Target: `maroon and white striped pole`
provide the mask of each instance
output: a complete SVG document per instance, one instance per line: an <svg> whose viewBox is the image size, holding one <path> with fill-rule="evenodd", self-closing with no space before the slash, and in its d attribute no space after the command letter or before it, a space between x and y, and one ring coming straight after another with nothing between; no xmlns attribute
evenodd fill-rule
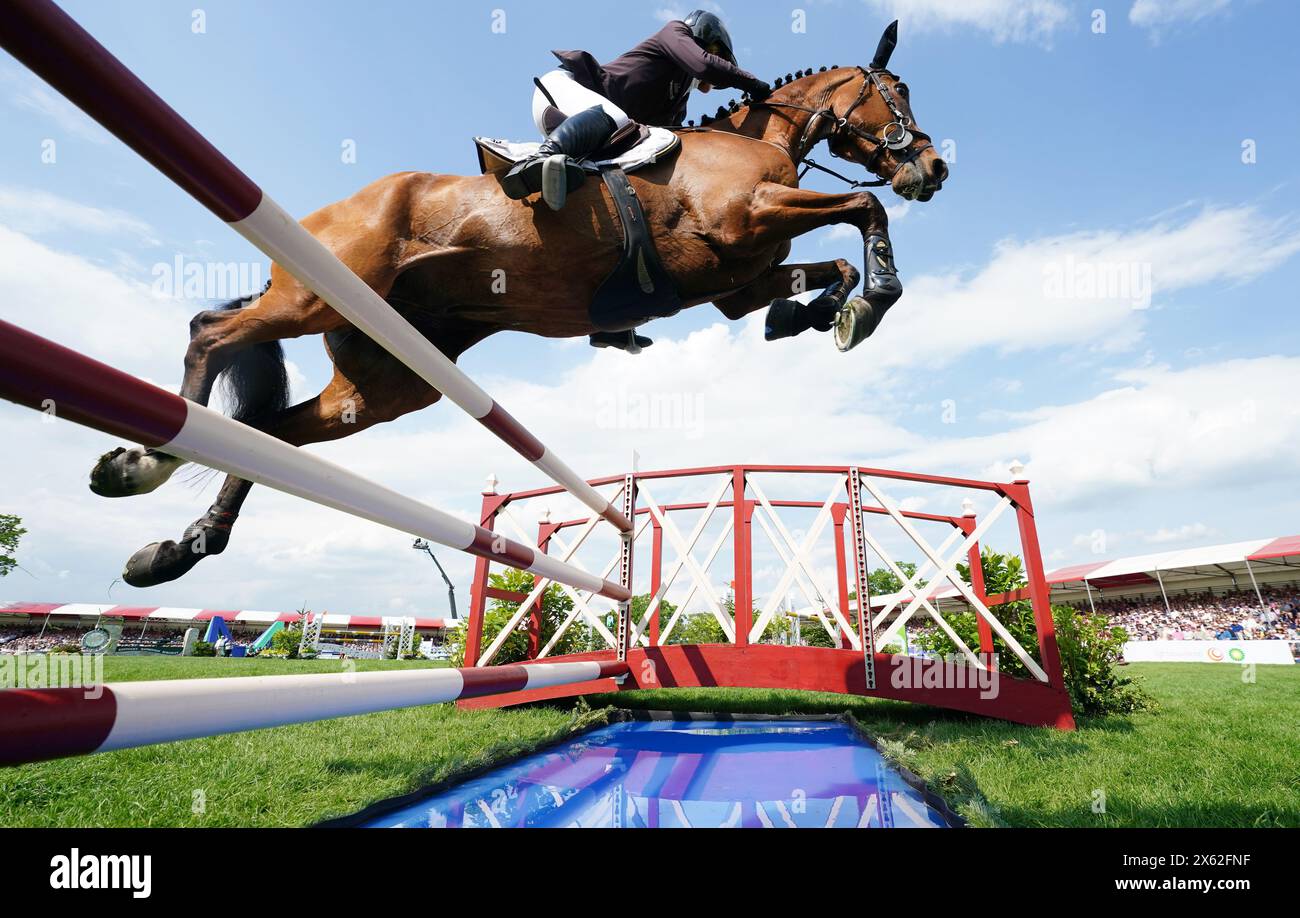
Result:
<svg viewBox="0 0 1300 918"><path fill-rule="evenodd" d="M51 0L5 0L0 6L0 45L233 228L342 315L597 514L625 533L633 529L630 521L465 374L166 103Z"/></svg>
<svg viewBox="0 0 1300 918"><path fill-rule="evenodd" d="M0 767L53 759L445 702L466 698L593 681L601 678L625 676L630 672L626 663L583 661L462 669L419 669L394 671L131 682L102 685L96 688L12 689L0 691Z"/></svg>
<svg viewBox="0 0 1300 918"><path fill-rule="evenodd" d="M631 598L631 590L375 483L343 467L6 322L0 320L0 397L186 459L460 550L624 603Z"/></svg>

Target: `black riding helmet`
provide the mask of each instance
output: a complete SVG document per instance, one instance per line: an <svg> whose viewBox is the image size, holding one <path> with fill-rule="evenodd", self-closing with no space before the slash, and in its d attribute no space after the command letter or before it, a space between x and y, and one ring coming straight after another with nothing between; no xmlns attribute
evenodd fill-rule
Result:
<svg viewBox="0 0 1300 918"><path fill-rule="evenodd" d="M725 59L731 63L736 64L732 41L728 31L720 18L716 14L702 10L695 10L686 16L683 21L687 25L698 44L707 51Z"/></svg>

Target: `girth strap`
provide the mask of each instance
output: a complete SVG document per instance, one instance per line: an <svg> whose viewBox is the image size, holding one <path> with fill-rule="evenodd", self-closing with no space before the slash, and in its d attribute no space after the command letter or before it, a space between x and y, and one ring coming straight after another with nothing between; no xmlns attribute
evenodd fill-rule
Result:
<svg viewBox="0 0 1300 918"><path fill-rule="evenodd" d="M590 306L589 315L594 325L602 331L621 331L634 328L651 319L670 316L679 312L683 305L672 280L662 263L640 201L625 173L619 167L601 170L601 175L612 197L622 225L624 243L621 261L598 289Z"/></svg>

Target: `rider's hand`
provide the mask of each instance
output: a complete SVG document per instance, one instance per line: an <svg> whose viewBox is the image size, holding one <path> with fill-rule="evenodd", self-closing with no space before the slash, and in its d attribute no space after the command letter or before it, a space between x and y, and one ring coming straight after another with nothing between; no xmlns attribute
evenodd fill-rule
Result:
<svg viewBox="0 0 1300 918"><path fill-rule="evenodd" d="M755 101L762 101L766 99L771 95L773 90L770 84L762 80L758 80L749 86L747 91L750 97Z"/></svg>

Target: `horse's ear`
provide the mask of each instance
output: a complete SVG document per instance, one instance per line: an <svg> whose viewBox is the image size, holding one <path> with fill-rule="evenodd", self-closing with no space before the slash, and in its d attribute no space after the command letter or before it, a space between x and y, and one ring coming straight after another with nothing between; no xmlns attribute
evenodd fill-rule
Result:
<svg viewBox="0 0 1300 918"><path fill-rule="evenodd" d="M871 64L871 70L882 70L887 68L891 56L897 44L898 22L896 19L885 29Z"/></svg>

